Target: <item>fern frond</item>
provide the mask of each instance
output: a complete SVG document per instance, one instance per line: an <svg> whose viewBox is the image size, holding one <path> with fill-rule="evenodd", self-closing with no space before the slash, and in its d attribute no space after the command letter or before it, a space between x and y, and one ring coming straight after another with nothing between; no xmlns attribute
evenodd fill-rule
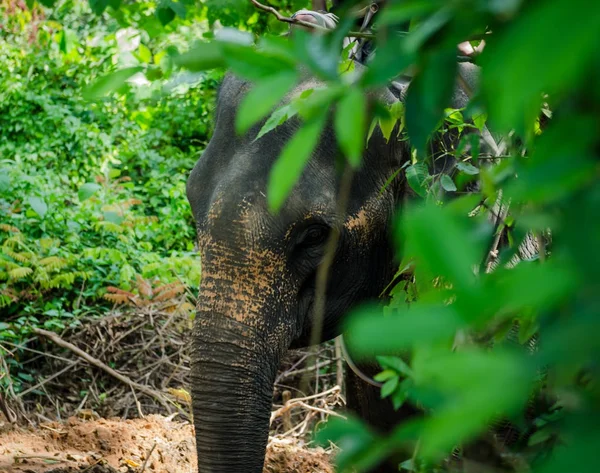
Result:
<svg viewBox="0 0 600 473"><path fill-rule="evenodd" d="M67 261L65 259L55 256L51 256L41 259L38 264L46 268L51 271L59 270L59 269L63 268L67 265Z"/></svg>
<svg viewBox="0 0 600 473"><path fill-rule="evenodd" d="M113 294L124 295L128 297L134 298L135 294L125 290L123 290L113 286L109 286L106 288L108 292Z"/></svg>
<svg viewBox="0 0 600 473"><path fill-rule="evenodd" d="M124 229L123 227L119 225L112 222L104 221L100 221L102 222L97 222L95 225L97 231L99 231L103 229L110 232L115 233L123 233Z"/></svg>
<svg viewBox="0 0 600 473"><path fill-rule="evenodd" d="M26 267L20 267L13 269L8 272L9 279L15 280L24 278L31 274L33 272L32 268Z"/></svg>
<svg viewBox="0 0 600 473"><path fill-rule="evenodd" d="M44 249L49 249L53 247L59 247L60 245L60 241L56 239L50 238L43 238L38 241L40 246Z"/></svg>
<svg viewBox="0 0 600 473"><path fill-rule="evenodd" d="M47 272L44 268L40 267L38 267L35 272L34 276L34 280L41 283L45 282L49 280L49 276Z"/></svg>
<svg viewBox="0 0 600 473"><path fill-rule="evenodd" d="M108 293L103 295L103 298L116 304L127 304L131 301L128 295L124 294L111 293Z"/></svg>
<svg viewBox="0 0 600 473"><path fill-rule="evenodd" d="M4 248L3 253L9 256L15 260L21 263L25 263L30 262L34 259L34 255L30 253L22 252L17 252L13 250L10 248Z"/></svg>
<svg viewBox="0 0 600 473"><path fill-rule="evenodd" d="M147 280L143 278L138 274L136 274L137 289L138 289L139 294L145 297L146 298L151 298L153 294L152 288L151 285L148 280Z"/></svg>
<svg viewBox="0 0 600 473"><path fill-rule="evenodd" d="M0 230L2 230L11 233L20 233L20 230L16 227L6 224L0 223Z"/></svg>
<svg viewBox="0 0 600 473"><path fill-rule="evenodd" d="M6 239L3 245L3 250L4 252L4 248L13 248L18 244L23 242L24 238L22 233L18 233Z"/></svg>

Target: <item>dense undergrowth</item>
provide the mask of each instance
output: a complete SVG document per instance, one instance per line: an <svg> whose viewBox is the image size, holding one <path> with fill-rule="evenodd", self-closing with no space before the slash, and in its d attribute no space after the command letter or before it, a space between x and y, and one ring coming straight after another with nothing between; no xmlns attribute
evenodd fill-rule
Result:
<svg viewBox="0 0 600 473"><path fill-rule="evenodd" d="M174 45L201 35L202 26L174 28L170 34L157 40L142 31L124 27L112 17L94 15L85 2L63 2L51 11L36 7L32 10L8 0L0 5L0 142L0 340L24 341L30 325L59 330L85 314L106 312L113 304L102 297L109 286L135 290L135 276L166 283L179 280L193 288L198 287L200 266L194 247L193 219L185 196L185 179L207 141L217 75L211 74L169 74L166 44ZM132 81L119 92L95 101L85 99L86 85L115 67L140 63L151 63L166 79L159 84Z"/></svg>

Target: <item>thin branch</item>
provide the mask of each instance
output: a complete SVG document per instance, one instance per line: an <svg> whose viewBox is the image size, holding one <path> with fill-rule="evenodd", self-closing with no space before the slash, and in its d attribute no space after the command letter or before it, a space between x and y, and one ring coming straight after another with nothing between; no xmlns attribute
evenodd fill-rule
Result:
<svg viewBox="0 0 600 473"><path fill-rule="evenodd" d="M142 473L145 471L147 463L149 459L157 445L157 443L155 442L147 455L141 468L140 473Z"/></svg>
<svg viewBox="0 0 600 473"><path fill-rule="evenodd" d="M92 365L101 369L123 383L155 399L170 412L171 410L169 405L161 394L153 390L148 387L135 382L126 376L116 371L101 361L97 359L70 343L65 341L56 334L52 332L34 327L32 331L38 335L44 336L52 341L56 344L71 351Z"/></svg>
<svg viewBox="0 0 600 473"><path fill-rule="evenodd" d="M255 0L249 0L257 9L270 13L275 16L277 20L290 24L300 25L311 29L325 31L330 31L329 29L313 23L282 15L278 10L273 7L265 5ZM349 37L375 39L375 35L368 33L351 31L346 35Z"/></svg>

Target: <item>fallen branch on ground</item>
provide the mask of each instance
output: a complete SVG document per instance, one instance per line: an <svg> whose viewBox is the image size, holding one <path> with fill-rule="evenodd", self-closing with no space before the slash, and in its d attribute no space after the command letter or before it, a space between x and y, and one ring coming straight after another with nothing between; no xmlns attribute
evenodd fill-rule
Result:
<svg viewBox="0 0 600 473"><path fill-rule="evenodd" d="M129 378L111 368L101 361L93 357L71 343L65 341L56 334L46 330L32 327L32 331L38 335L44 336L52 341L56 344L71 351L89 363L101 369L123 383L155 399L171 413L171 407L164 397L158 392L148 387L133 381ZM186 413L182 411L183 415L187 417Z"/></svg>

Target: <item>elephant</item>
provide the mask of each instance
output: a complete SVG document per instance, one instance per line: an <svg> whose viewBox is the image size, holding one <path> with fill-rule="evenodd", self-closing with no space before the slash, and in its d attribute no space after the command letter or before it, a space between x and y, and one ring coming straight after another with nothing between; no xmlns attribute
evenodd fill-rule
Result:
<svg viewBox="0 0 600 473"><path fill-rule="evenodd" d="M274 381L280 361L288 349L308 345L311 333L317 269L324 254L324 246L333 227L340 231L328 281L321 342L339 336L345 314L358 303L379 297L396 272L394 249L389 237L392 216L410 193L406 180L397 171L411 156L407 143L394 139L387 141L379 129L375 130L364 151L363 160L352 181L345 217L338 215L336 196L342 177L335 163L340 153L331 122L326 126L312 155L291 194L278 213L269 213L266 198L266 186L270 170L283 147L300 125L299 119L292 118L255 141L261 123L239 137L234 128L236 109L252 84L227 73L218 95L213 136L187 180L187 195L197 227L197 241L202 263L202 276L193 337L191 384L199 469L203 473L258 473L262 471L267 442ZM381 400L379 390L366 384L348 370L348 405L378 429L387 430L403 416L412 415L407 411L395 412L388 400ZM323 85L307 75L283 102L304 90ZM386 88L377 97L389 105L400 99ZM457 88L453 105L462 106L469 99ZM460 64L469 78L477 77L468 64Z"/></svg>

